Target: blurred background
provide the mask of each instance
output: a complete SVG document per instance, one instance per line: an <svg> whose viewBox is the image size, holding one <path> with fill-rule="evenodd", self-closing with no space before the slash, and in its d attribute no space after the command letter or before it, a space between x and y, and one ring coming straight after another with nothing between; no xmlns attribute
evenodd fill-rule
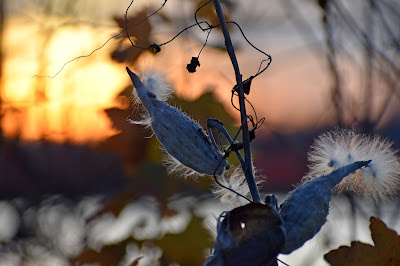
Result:
<svg viewBox="0 0 400 266"><path fill-rule="evenodd" d="M138 109L131 104L132 88L125 66L137 69L149 68L166 73L166 78L176 92L172 102L204 126L208 116L220 119L233 136L239 127L239 113L231 106L231 90L235 84L234 72L219 29L213 30L199 58L200 66L192 75L185 69L192 57L197 57L208 35L196 26L184 32L154 55L151 51L132 48L124 33L110 40L125 28L124 15L130 0L98 1L84 0L0 0L0 265L129 265L142 256L137 265L202 265L214 241L216 218L227 208L212 197L209 190L213 182L211 178L187 179L167 175L162 164L162 154L158 140L141 126L130 124L127 119L138 119ZM249 114L266 119L252 144L255 165L266 178L262 193L276 193L282 201L307 170L307 151L316 135L339 126L354 128L363 133L373 134L378 133L392 140L397 149L400 145L400 3L395 0L346 1L340 0L303 0L245 1L221 0L227 18L240 24L246 36L255 46L271 55L273 60L268 70L253 80L248 99L254 107L256 114L247 106ZM302 248L280 259L291 265L324 265L323 253L356 239L369 242L368 218L372 215L381 217L390 227L400 229L398 211L400 204L398 197L378 205L349 194L334 198L328 222L317 236ZM141 22L129 28L129 34L136 45L145 46L167 42L184 28L194 23L194 12L206 1L169 0L163 9L147 20L142 20L162 6L164 1L135 0L128 13L129 26ZM244 79L256 73L263 56L247 44L239 30L230 24L231 35ZM217 24L211 4L199 11L198 18ZM232 155L229 162L238 164Z"/></svg>

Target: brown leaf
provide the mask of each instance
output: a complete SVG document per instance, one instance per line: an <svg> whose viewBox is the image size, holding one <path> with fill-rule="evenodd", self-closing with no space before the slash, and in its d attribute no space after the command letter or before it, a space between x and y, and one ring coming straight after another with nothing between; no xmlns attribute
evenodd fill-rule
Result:
<svg viewBox="0 0 400 266"><path fill-rule="evenodd" d="M207 20L207 21L213 25L218 25L219 23L218 17L214 8L214 6L212 2L210 2L199 10L197 14L198 18L202 18ZM224 16L226 21L230 20L230 13L229 6L230 8L229 4L224 10ZM209 0L198 0L195 6L195 10L197 10ZM201 26L204 28L207 25L205 24Z"/></svg>
<svg viewBox="0 0 400 266"><path fill-rule="evenodd" d="M376 256L374 246L356 241L353 241L350 247L342 246L335 250L330 251L329 253L325 254L324 258L332 265L339 265L348 266L357 265L370 264L375 265L377 261L375 260Z"/></svg>
<svg viewBox="0 0 400 266"><path fill-rule="evenodd" d="M148 13L147 8L137 14L133 17L129 17L127 21L128 23L128 34L125 32L117 37L116 38L121 40L115 50L111 54L111 58L116 61L121 63L127 61L131 63L134 63L144 50L140 48L133 47L130 42L127 42L127 36L129 36L131 40L135 46L144 47L149 47L151 43L150 39L151 31L151 26L149 20L147 19ZM126 29L126 21L124 17L115 17L114 19L120 28L124 30Z"/></svg>
<svg viewBox="0 0 400 266"><path fill-rule="evenodd" d="M400 265L400 238L398 234L393 230L388 228L380 219L371 216L370 220L371 224L370 226L372 239L373 239L376 249L378 250L379 256L382 260L386 261L392 265Z"/></svg>
<svg viewBox="0 0 400 266"><path fill-rule="evenodd" d="M145 18L148 16L148 11L149 10L145 9L138 13L133 17L128 17L127 21L128 23L128 33L130 37L138 38L139 37L145 37L142 39L147 39L150 35L151 28L149 20ZM114 17L115 22L116 22L121 29L125 30L126 28L126 21L124 17ZM117 37L118 39L127 37L126 32Z"/></svg>
<svg viewBox="0 0 400 266"><path fill-rule="evenodd" d="M124 48L120 47L119 48L111 53L111 56L112 60L122 63L127 61L131 63L134 63L143 52L143 50L139 48L131 47Z"/></svg>
<svg viewBox="0 0 400 266"><path fill-rule="evenodd" d="M375 245L374 246L356 241L352 242L350 247L342 246L335 250L330 251L329 253L325 254L324 258L331 264L340 266L361 265L400 265L400 238L395 231L388 228L380 219L371 216L370 221L370 225L371 235Z"/></svg>

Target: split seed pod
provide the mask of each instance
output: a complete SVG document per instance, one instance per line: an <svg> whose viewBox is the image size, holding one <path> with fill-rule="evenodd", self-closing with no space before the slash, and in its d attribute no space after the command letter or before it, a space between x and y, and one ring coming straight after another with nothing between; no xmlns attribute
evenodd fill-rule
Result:
<svg viewBox="0 0 400 266"><path fill-rule="evenodd" d="M356 161L373 160L367 167L360 169L350 175L337 185L335 189L337 192L346 191L359 194L377 201L395 196L400 192L400 160L393 146L393 143L377 135L371 136L356 133L354 130L344 129L338 129L321 135L315 140L308 153L309 165L310 170L306 178L311 179L315 176L323 175L343 166L350 164Z"/></svg>
<svg viewBox="0 0 400 266"><path fill-rule="evenodd" d="M217 227L217 241L215 247L214 255L207 260L205 266L242 265L275 265L277 256L283 247L285 240L285 233L282 219L274 206L268 204L266 205L258 203L249 203L249 204L236 208L229 212L225 212L220 216Z"/></svg>
<svg viewBox="0 0 400 266"><path fill-rule="evenodd" d="M126 68L132 82L143 105L150 115L151 122L151 126L157 138L162 144L166 151L177 160L185 166L190 168L199 173L209 175L222 175L225 167L229 168L229 165L221 152L214 147L209 137L203 129L192 119L174 107L158 99L155 94L150 91L142 82L137 75L128 68Z"/></svg>
<svg viewBox="0 0 400 266"><path fill-rule="evenodd" d="M313 237L321 228L325 224L327 216L329 212L329 203L336 185L341 182L343 178L360 168L368 165L371 161L359 161L340 168L327 175L321 176L311 180L307 181L291 192L288 198L280 205L280 213L283 219L286 232L286 238L285 247L281 253L288 254L302 246L305 242Z"/></svg>

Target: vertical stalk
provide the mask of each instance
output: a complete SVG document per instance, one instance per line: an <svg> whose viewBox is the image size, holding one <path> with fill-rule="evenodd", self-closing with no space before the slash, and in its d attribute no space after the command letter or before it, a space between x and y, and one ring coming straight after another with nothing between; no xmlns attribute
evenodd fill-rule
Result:
<svg viewBox="0 0 400 266"><path fill-rule="evenodd" d="M0 0L0 143L1 145L2 133L1 123L2 119L4 110L3 109L3 92L4 88L3 84L4 80L3 74L4 76L4 70L3 59L4 59L3 55L4 31L4 25L5 21L4 17L5 15L5 1L7 0Z"/></svg>
<svg viewBox="0 0 400 266"><path fill-rule="evenodd" d="M252 164L252 157L250 145L250 139L247 121L247 116L245 106L244 93L242 81L242 76L240 72L238 64L228 30L225 19L219 0L213 0L214 5L224 37L225 41L225 45L233 66L235 73L238 90L240 111L241 115L241 119L245 161L245 165L242 165L243 169L246 179L248 185L254 202L261 202L260 196L257 187L254 176Z"/></svg>

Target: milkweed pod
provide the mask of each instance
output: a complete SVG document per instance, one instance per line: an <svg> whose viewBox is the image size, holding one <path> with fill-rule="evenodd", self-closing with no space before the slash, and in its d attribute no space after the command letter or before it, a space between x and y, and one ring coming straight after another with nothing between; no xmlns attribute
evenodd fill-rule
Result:
<svg viewBox="0 0 400 266"><path fill-rule="evenodd" d="M188 167L201 174L212 175L222 175L225 167L229 168L229 165L221 152L214 148L209 137L201 127L193 120L176 108L158 99L155 94L148 89L142 82L137 75L128 68L126 69L136 90L139 98L143 105L150 115L151 126L157 138L168 153L185 166Z"/></svg>
<svg viewBox="0 0 400 266"><path fill-rule="evenodd" d="M330 172L338 168L356 161L372 160L372 163L350 175L337 185L335 189L337 192L346 191L357 193L377 201L395 196L397 195L400 189L400 161L397 154L397 150L393 148L393 143L385 139L378 135L372 136L357 133L353 130L343 129L338 129L319 136L312 145L308 154L309 163L309 173L306 179L311 179L315 176L319 176Z"/></svg>
<svg viewBox="0 0 400 266"><path fill-rule="evenodd" d="M217 265L272 265L283 246L285 242L285 234L282 219L273 206L259 203L248 203L250 204L238 207L228 212L224 212L219 218L217 228L217 239L213 256L208 259L205 264L206 266Z"/></svg>
<svg viewBox="0 0 400 266"><path fill-rule="evenodd" d="M336 185L342 181L345 177L360 168L368 165L371 161L359 161L340 168L327 175L321 176L307 181L291 192L289 196L280 206L280 213L283 219L286 232L286 238L285 247L281 253L288 254L302 246L305 242L313 237L321 228L325 224L327 216L329 212L329 203Z"/></svg>

